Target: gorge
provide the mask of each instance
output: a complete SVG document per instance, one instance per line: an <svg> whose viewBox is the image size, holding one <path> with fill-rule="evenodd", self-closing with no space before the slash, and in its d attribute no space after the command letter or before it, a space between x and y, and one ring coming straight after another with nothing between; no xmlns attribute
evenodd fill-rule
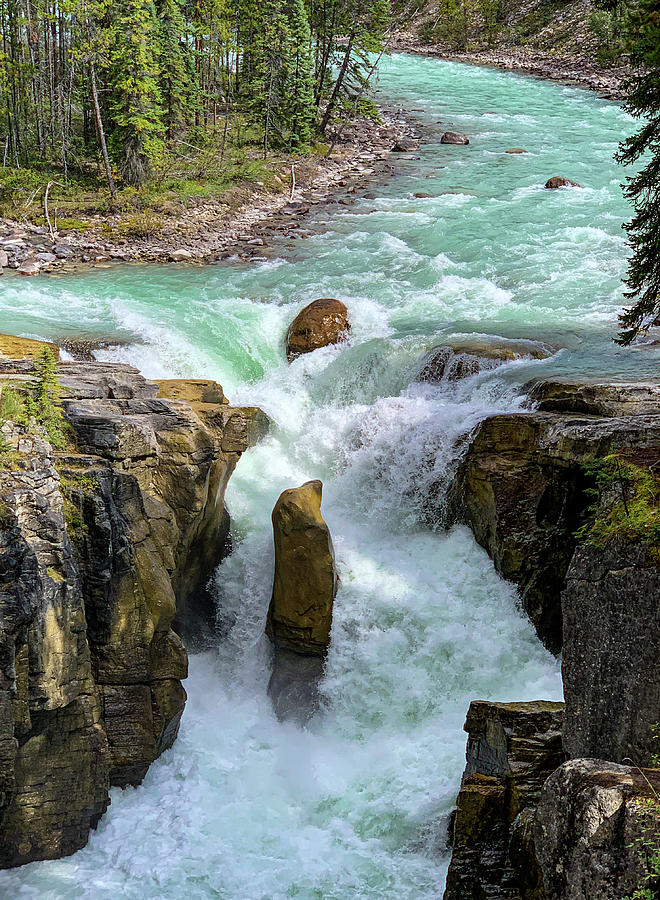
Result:
<svg viewBox="0 0 660 900"><path fill-rule="evenodd" d="M110 806L84 848L73 856L0 872L0 894L24 898L224 898L258 900L365 897L416 900L441 896L449 863L447 834L465 761L464 721L472 700L556 703L563 696L559 661L543 645L518 600L515 585L502 579L466 524L452 524L451 487L474 432L487 444L489 422L569 413L614 419L617 409L584 411L588 400L535 397L540 409L531 411L528 385L539 382L658 382L659 348L649 344L625 350L612 343L627 251L620 224L628 216L612 154L631 123L619 106L581 90L459 64L397 56L383 63L379 91L416 117L423 142L420 150L398 155L396 176L374 182L354 202L323 206L309 215L300 237L264 247L263 259L204 268L127 266L25 281L3 276L0 294L0 331L57 341L78 338L103 342L99 360L134 365L148 379L214 379L236 409L261 408L271 420L270 432L244 453L227 487L234 550L217 569L214 586L220 638L216 645L191 655L187 705L176 743L148 769L140 788L112 788ZM270 513L282 491L312 479L323 480L323 514L332 536L340 580L334 609L332 638L320 691L321 709L304 727L276 718L267 694L272 652L263 633L272 585L273 552ZM418 380L428 351L437 344L492 339L528 343L539 349L458 379ZM300 308L317 297L340 297L349 309L350 339L286 363L283 336ZM579 182L581 189L544 190L547 179L560 175ZM469 146L439 145L446 130L469 133ZM569 578L575 594L588 561ZM545 642L558 650L556 622Z"/></svg>

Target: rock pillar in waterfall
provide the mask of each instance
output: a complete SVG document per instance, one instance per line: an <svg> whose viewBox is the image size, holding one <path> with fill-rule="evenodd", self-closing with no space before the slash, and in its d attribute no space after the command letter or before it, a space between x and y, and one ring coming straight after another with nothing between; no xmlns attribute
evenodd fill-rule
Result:
<svg viewBox="0 0 660 900"><path fill-rule="evenodd" d="M275 554L275 569L273 590L265 631L275 647L275 664L269 691L278 715L306 719L315 705L316 685L330 640L333 606L338 583L331 535L321 513L322 483L316 480L282 492L272 512Z"/></svg>

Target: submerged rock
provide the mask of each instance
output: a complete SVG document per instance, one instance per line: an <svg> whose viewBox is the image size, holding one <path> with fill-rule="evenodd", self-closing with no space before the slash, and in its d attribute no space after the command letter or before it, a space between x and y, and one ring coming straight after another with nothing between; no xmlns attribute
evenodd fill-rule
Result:
<svg viewBox="0 0 660 900"><path fill-rule="evenodd" d="M523 884L538 882L538 873L527 860L523 876L516 868L517 858L511 858L511 848L520 844L521 836L538 801L545 780L565 759L561 743L561 732L563 704L543 701L524 703L499 703L472 701L464 728L469 734L466 755L467 763L457 801L457 807L451 830L452 856L443 900L481 900L486 897L519 897Z"/></svg>
<svg viewBox="0 0 660 900"><path fill-rule="evenodd" d="M467 135L451 131L446 131L441 137L440 144L467 145L469 144L469 139Z"/></svg>
<svg viewBox="0 0 660 900"><path fill-rule="evenodd" d="M550 777L544 786L533 826L534 845L545 892L542 897L552 900L615 900L633 896L656 897L660 886L657 870L653 876L653 848L660 846L660 771L638 769L596 759L575 759L564 764ZM648 893L636 894L644 888Z"/></svg>
<svg viewBox="0 0 660 900"><path fill-rule="evenodd" d="M552 353L545 345L535 341L490 338L481 340L477 338L453 342L434 347L424 356L417 380L425 382L438 383L442 381L452 381L473 375L479 372L495 368L503 363L523 358L540 359L549 357Z"/></svg>
<svg viewBox="0 0 660 900"><path fill-rule="evenodd" d="M323 298L312 302L302 309L291 324L286 337L286 351L287 359L291 361L299 356L331 344L335 344L346 338L351 330L348 318L348 311L344 303L336 299Z"/></svg>
<svg viewBox="0 0 660 900"><path fill-rule="evenodd" d="M321 514L322 482L315 480L283 492L275 505L272 516L275 550L275 570L273 591L267 619L266 632L276 647L287 649L306 656L323 656L329 646L334 597L337 589L337 578L332 541L328 527Z"/></svg>
<svg viewBox="0 0 660 900"><path fill-rule="evenodd" d="M558 176L554 176L547 180L544 186L547 189L557 189L565 187L582 187L578 183L564 177Z"/></svg>
<svg viewBox="0 0 660 900"><path fill-rule="evenodd" d="M522 148L511 148L504 151L508 154L515 154L513 155L522 154L527 154L525 153L529 152Z"/></svg>

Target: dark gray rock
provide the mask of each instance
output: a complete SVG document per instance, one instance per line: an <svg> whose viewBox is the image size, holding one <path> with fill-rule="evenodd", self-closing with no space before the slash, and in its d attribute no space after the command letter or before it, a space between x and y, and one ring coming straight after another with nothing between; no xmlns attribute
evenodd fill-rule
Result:
<svg viewBox="0 0 660 900"><path fill-rule="evenodd" d="M654 728L660 720L660 561L657 548L619 538L611 540L605 547L580 546L576 551L567 575L567 585L562 597L564 632L562 668L566 701L565 747L570 757L596 757L648 766L660 748Z"/></svg>
<svg viewBox="0 0 660 900"><path fill-rule="evenodd" d="M563 704L542 701L523 703L499 703L472 701L464 727L469 735L466 754L467 763L457 801L457 807L451 832L452 856L443 900L482 900L486 898L520 898L522 885L538 882L539 875L534 866L533 854L522 853L523 834L537 803L545 780L564 760L561 739ZM521 856L525 863L518 867Z"/></svg>
<svg viewBox="0 0 660 900"><path fill-rule="evenodd" d="M660 890L660 878L649 878L651 849L660 845L660 771L642 770L593 759L577 759L566 763L550 776L543 789L533 828L536 855L542 874L545 896L550 900L621 900L634 895L637 890L646 887L649 893L636 895L642 897L658 897Z"/></svg>

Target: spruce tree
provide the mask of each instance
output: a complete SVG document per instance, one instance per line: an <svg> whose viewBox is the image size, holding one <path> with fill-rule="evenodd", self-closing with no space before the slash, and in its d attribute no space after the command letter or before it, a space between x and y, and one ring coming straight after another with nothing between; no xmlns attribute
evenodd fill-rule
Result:
<svg viewBox="0 0 660 900"><path fill-rule="evenodd" d="M311 35L309 23L303 0L290 0L288 15L289 23L289 46L288 61L289 75L287 79L286 92L287 101L286 122L290 136L289 143L291 150L300 151L306 149L310 144L316 112L314 97L313 66L311 51Z"/></svg>
<svg viewBox="0 0 660 900"><path fill-rule="evenodd" d="M111 114L115 126L113 137L120 145L120 171L126 185L138 186L146 182L152 173L154 163L161 152L163 131L160 92L157 79L158 25L153 0L119 0L117 5L119 13L114 24L114 44L111 57Z"/></svg>
<svg viewBox="0 0 660 900"><path fill-rule="evenodd" d="M175 133L183 129L189 120L192 96L192 70L189 50L182 38L186 33L186 25L180 0L160 0L158 5L159 31L158 56L159 85L168 140L172 139Z"/></svg>
<svg viewBox="0 0 660 900"><path fill-rule="evenodd" d="M625 190L626 196L634 202L635 215L626 226L633 252L626 279L628 289L626 296L633 303L620 317L620 334L616 341L625 345L629 344L640 334L645 332L660 315L660 0L639 0L638 4L631 9L627 29L631 63L644 68L631 83L625 109L632 115L645 121L640 131L622 144L617 159L626 164L633 164L648 154L648 162L639 173L629 178Z"/></svg>

